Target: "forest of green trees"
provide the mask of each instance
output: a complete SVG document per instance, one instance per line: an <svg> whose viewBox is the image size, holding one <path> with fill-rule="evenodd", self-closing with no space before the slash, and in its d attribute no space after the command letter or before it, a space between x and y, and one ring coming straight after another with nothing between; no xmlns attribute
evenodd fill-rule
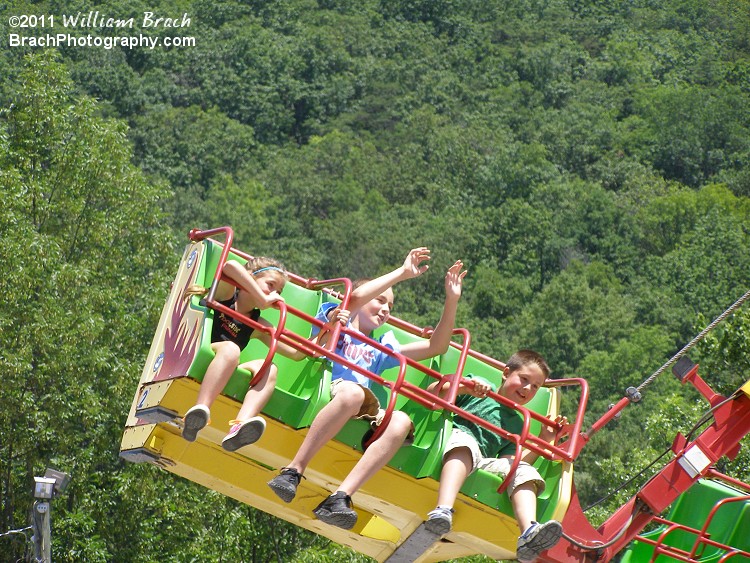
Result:
<svg viewBox="0 0 750 563"><path fill-rule="evenodd" d="M429 274L397 288L395 315L422 326L436 322L442 305L442 271L459 258L469 268L457 322L471 331L473 348L502 360L519 347L536 348L547 358L556 377L586 377L592 389L588 416L594 421L631 386L637 386L750 288L750 2L743 0L150 0L0 1L0 188L0 533L28 527L34 476L53 466L73 476L69 489L52 503L54 562L244 561L249 562L369 561L345 548L149 465L128 464L118 457L121 434L159 314L190 229L232 225L240 250L277 257L294 273L317 278L379 274L401 263L408 249L423 244L434 251ZM576 488L592 522L601 521L633 493L648 475L607 496L661 454L707 410L707 404L667 373L646 389L642 400L590 441L575 468ZM750 305L745 305L689 353L711 385L726 395L750 378ZM63 27L62 16L94 11L111 18L135 18L133 28ZM21 561L29 552L28 531L0 537L0 561ZM78 46L76 37L159 38L157 47ZM718 468L740 479L750 481L750 437L738 457ZM189 27L140 27L145 12L190 21ZM54 28L13 26L12 15L54 15ZM56 33L70 34L72 41L37 47L34 42ZM191 37L195 45L168 48L163 40Z"/></svg>

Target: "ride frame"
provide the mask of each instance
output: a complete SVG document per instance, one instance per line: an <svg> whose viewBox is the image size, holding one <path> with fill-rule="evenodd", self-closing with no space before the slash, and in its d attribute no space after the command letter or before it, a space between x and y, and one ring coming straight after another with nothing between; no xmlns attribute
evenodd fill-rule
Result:
<svg viewBox="0 0 750 563"><path fill-rule="evenodd" d="M636 538L654 545L653 556L668 555L682 561L695 561L697 546L711 543L704 530L696 531L696 546L689 554L677 553L664 540L665 533L658 541L646 540L638 534L652 522L671 525L659 516L681 495L702 478L710 477L727 483L748 493L742 500L750 500L750 486L718 472L713 466L723 455L733 460L740 448L740 440L750 432L750 379L728 398L717 394L698 374L698 366L682 357L673 370L682 383L690 383L708 401L714 421L693 439L677 434L672 445L673 458L644 485L634 496L597 528L590 524L578 500L574 483L569 504L562 520L564 536L556 546L541 555L537 561L552 563L609 561ZM234 282L221 274L230 250L246 258L250 257L232 247L233 232L229 227L190 231L189 238L196 243L223 233L225 240L214 278L204 303L209 309L220 311L270 335L271 341L260 375L272 361L278 342L284 342L314 357L323 357L346 366L380 384L390 391L383 422L366 441L364 448L378 438L389 423L399 395L430 409L444 409L497 433L515 444L516 454L509 474L498 488L498 494L504 491L519 463L522 447L550 460L572 463L592 437L631 404L640 400L640 394L631 390L586 431L582 426L589 394L587 381L579 378L547 381L545 385L551 388L578 386L580 390L578 409L572 423L557 423L495 393L489 394L492 398L520 412L523 417L523 427L520 435L514 435L454 406L458 385L467 357L471 356L501 370L505 367L503 363L470 349L470 333L464 329L455 329L453 334L462 336L462 344L451 342L451 347L460 350L455 372L440 379L452 382L448 396L441 398L405 380L407 366L436 377L418 363L398 354L394 354L399 361L398 374L393 382L367 371L337 355L334 348L341 332L352 334L388 355L394 352L380 344L336 324L326 346L321 346L285 328L288 312L322 328L322 323L282 301L275 305L280 312L277 327L268 328L214 300L218 281ZM308 289L322 290L341 300L341 306L346 308L351 292L351 281L345 278L320 281L289 274L291 282ZM532 419L557 429L555 444L547 443L529 432ZM427 338L432 329L422 329L393 317L388 324ZM726 551L725 560L736 555L750 558L750 553L722 546ZM331 290L330 285L344 285L343 295ZM256 383L260 376L256 374L250 385ZM711 519L718 506L711 511Z"/></svg>

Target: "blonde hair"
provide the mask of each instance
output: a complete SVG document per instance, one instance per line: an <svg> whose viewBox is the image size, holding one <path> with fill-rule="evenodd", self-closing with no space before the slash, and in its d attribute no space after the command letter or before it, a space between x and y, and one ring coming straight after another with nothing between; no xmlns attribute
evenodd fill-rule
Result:
<svg viewBox="0 0 750 563"><path fill-rule="evenodd" d="M374 278L367 278L359 278L352 282L352 290L356 289L361 286L370 281Z"/></svg>
<svg viewBox="0 0 750 563"><path fill-rule="evenodd" d="M265 271L274 271L279 273L285 282L288 281L288 275L284 266L278 261L272 258L261 256L250 259L246 264L246 268L254 277Z"/></svg>
<svg viewBox="0 0 750 563"><path fill-rule="evenodd" d="M277 272L281 277L283 281L282 288L288 279L288 275L286 270L282 264L276 260L268 257L259 256L251 259L245 264L245 268L250 272L253 277L262 276L267 272ZM209 289L199 284L194 284L187 287L184 292L183 297L186 298L194 295L202 297L208 294Z"/></svg>

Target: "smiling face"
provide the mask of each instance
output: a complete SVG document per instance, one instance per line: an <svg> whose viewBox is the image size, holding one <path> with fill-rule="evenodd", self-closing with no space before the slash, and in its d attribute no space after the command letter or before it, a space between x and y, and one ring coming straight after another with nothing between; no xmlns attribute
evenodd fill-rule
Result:
<svg viewBox="0 0 750 563"><path fill-rule="evenodd" d="M511 371L507 366L504 372L504 381L499 392L499 394L516 403L523 405L529 402L535 395L538 390L545 383L545 375L542 369L536 363L528 363L517 368Z"/></svg>
<svg viewBox="0 0 750 563"><path fill-rule="evenodd" d="M386 323L390 316L391 311L393 307L394 297L392 289L388 288L382 293L368 302L359 309L357 316L359 330L365 334L369 334L376 329Z"/></svg>

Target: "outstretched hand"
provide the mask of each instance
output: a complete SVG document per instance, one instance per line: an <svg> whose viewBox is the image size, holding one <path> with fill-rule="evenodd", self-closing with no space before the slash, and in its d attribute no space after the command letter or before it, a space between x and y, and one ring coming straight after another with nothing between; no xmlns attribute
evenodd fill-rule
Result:
<svg viewBox="0 0 750 563"><path fill-rule="evenodd" d="M430 266L424 262L430 259L430 250L426 247L418 247L410 251L403 264L402 268L407 278L417 277L425 272Z"/></svg>
<svg viewBox="0 0 750 563"><path fill-rule="evenodd" d="M463 261L458 260L448 270L445 277L445 285L446 297L453 297L456 299L460 298L462 290L462 283L467 271L463 270Z"/></svg>

